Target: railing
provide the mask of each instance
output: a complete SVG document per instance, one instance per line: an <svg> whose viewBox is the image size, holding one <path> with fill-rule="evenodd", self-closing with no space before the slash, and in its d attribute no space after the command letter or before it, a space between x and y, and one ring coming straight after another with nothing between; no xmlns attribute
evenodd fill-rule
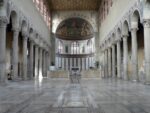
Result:
<svg viewBox="0 0 150 113"><path fill-rule="evenodd" d="M69 58L80 58L93 57L95 56L95 53L87 54L62 54L56 53L56 57Z"/></svg>

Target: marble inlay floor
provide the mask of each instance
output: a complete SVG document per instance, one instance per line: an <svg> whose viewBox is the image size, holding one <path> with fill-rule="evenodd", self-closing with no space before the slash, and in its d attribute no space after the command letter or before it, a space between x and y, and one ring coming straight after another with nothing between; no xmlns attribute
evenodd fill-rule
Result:
<svg viewBox="0 0 150 113"><path fill-rule="evenodd" d="M70 84L69 80L65 79L42 79L44 80L34 81L15 82L11 82L6 86L0 86L0 113L150 113L150 86L138 83L134 83L126 81L103 79L105 80L97 79L89 79L81 80L81 84Z"/></svg>

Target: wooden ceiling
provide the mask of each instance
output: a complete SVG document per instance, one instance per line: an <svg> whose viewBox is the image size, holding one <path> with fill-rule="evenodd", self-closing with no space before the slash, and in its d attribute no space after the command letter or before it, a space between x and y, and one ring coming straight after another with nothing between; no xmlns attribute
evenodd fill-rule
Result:
<svg viewBox="0 0 150 113"><path fill-rule="evenodd" d="M99 8L99 7L101 0L47 0L49 4L49 8L50 6L51 10L56 11L64 11L75 10L79 11L77 10L98 10Z"/></svg>

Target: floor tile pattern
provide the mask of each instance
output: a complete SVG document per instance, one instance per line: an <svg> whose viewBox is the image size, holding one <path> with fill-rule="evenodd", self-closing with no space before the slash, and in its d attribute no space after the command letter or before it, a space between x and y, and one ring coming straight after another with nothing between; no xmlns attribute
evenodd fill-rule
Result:
<svg viewBox="0 0 150 113"><path fill-rule="evenodd" d="M65 79L47 79L43 78L45 79L32 81L16 82L9 82L7 86L0 86L0 113L150 113L150 86L139 83L132 82L112 79L82 79L80 84L71 84L69 80Z"/></svg>

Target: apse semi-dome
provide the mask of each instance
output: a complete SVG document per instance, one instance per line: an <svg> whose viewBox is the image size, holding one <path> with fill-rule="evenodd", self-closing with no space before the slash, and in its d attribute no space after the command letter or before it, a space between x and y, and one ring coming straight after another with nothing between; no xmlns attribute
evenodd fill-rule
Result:
<svg viewBox="0 0 150 113"><path fill-rule="evenodd" d="M80 18L71 18L66 20L65 20L62 22L61 22L56 31L56 37L60 39L67 40L86 40L92 38L93 38L94 34L94 29L93 31L92 25L85 20Z"/></svg>

